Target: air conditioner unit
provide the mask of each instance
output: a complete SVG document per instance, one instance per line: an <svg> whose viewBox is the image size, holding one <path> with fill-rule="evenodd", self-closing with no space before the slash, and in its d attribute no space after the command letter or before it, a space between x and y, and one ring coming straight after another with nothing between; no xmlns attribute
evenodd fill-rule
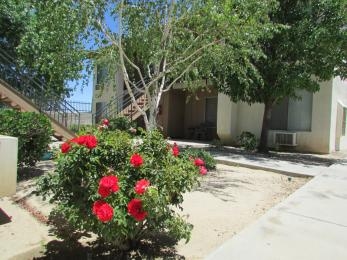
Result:
<svg viewBox="0 0 347 260"><path fill-rule="evenodd" d="M278 145L295 146L297 145L296 138L296 133L294 132L289 132L279 131L275 131L277 132L273 132L273 143Z"/></svg>

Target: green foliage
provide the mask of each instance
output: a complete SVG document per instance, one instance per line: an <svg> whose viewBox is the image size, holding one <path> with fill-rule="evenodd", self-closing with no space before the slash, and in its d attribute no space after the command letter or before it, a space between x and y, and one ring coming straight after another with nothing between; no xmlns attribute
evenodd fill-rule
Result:
<svg viewBox="0 0 347 260"><path fill-rule="evenodd" d="M179 207L183 199L182 194L191 190L198 185L199 169L188 159L180 155L175 157L160 133L156 131L147 132L143 137L141 142L135 142L128 133L120 131L109 131L105 129L94 132L99 144L93 149L89 149L82 145L70 142L70 150L59 155L57 161L57 167L54 173L41 177L37 185L39 193L48 198L57 205L55 210L64 216L76 230L83 230L95 233L113 246L122 249L126 249L147 235L152 235L158 232L166 232L178 240L184 238L188 240L192 227L177 212L173 207ZM99 180L106 175L116 175L119 183L119 190L103 199L114 208L114 215L108 223L102 223L92 212L92 206L94 202L102 199L98 193ZM148 213L144 221L136 221L127 211L127 204L134 198L142 199L143 209ZM144 194L140 195L134 191L135 183L142 179L150 180L150 185ZM136 169L130 162L130 157L137 152L143 159L143 164Z"/></svg>
<svg viewBox="0 0 347 260"><path fill-rule="evenodd" d="M127 117L125 117L121 116L123 117L118 117L110 119L109 122L109 129L112 130L116 130L127 131L131 128L135 128L136 126L135 122L133 122Z"/></svg>
<svg viewBox="0 0 347 260"><path fill-rule="evenodd" d="M216 164L215 160L210 153L202 149L192 148L186 148L182 153L182 157L187 158L185 159L194 158L199 158L203 159L205 163L205 167L209 170L212 170L216 168Z"/></svg>
<svg viewBox="0 0 347 260"><path fill-rule="evenodd" d="M257 145L257 140L255 135L249 132L245 131L244 132L243 131L239 137L238 136L238 141L241 147L248 151L253 151L256 149Z"/></svg>
<svg viewBox="0 0 347 260"><path fill-rule="evenodd" d="M346 66L347 50L347 32L346 28L347 20L347 0L288 1L284 0L278 0L278 7L270 13L271 22L280 26L273 32L273 36L261 39L258 44L263 54L259 59L245 60L241 55L237 60L240 64L249 63L248 69L243 71L243 74L235 73L235 68L229 64L228 56L224 52L225 59L217 59L222 62L212 70L214 83L218 86L219 91L229 96L234 101L242 101L250 103L265 103L264 121L260 143L261 150L267 151L267 132L271 115L271 110L274 105L279 103L285 98L299 98L298 93L301 89L313 92L318 91L320 81L328 80L337 75L345 78L347 74Z"/></svg>
<svg viewBox="0 0 347 260"><path fill-rule="evenodd" d="M13 136L18 138L18 166L33 166L39 160L46 150L51 139L52 129L49 119L44 115L31 112L20 112L13 110L0 110L0 134L5 135Z"/></svg>

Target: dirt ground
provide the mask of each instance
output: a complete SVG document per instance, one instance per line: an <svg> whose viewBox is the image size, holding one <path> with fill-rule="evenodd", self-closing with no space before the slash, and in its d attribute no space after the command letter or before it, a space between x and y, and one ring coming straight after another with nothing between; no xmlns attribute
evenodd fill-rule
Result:
<svg viewBox="0 0 347 260"><path fill-rule="evenodd" d="M217 170L209 174L204 178L200 188L195 191L185 195L183 206L183 214L188 215L188 221L194 225L191 238L188 244L180 243L176 248L178 255L182 255L187 259L201 259L206 256L217 247L264 214L269 209L283 200L289 195L306 183L310 179L289 177L276 173L239 167L222 165L217 165Z"/></svg>
<svg viewBox="0 0 347 260"><path fill-rule="evenodd" d="M116 254L104 259L145 259L149 254L156 259L202 259L227 240L264 214L269 209L284 199L307 182L309 178L290 177L276 173L233 166L217 165L216 171L210 172L202 178L201 186L196 190L185 195L182 214L187 216L188 222L194 225L191 238L189 243L180 242L177 246L165 245L165 249L161 248L165 242L159 238L159 248L143 244L143 249L136 253L136 258L132 253L126 257L120 257ZM97 252L101 250L90 246L84 246L78 243L71 246L71 242L54 240L45 245L46 251L41 253L37 259L87 259L101 259ZM13 199L18 202L25 200L26 204L30 206L27 210L36 212L35 217L43 221L51 209L51 205L32 194L34 188L34 182L31 178L53 169L54 165L49 162L40 165L40 172L31 173L19 183L17 195ZM32 209L38 209L38 212Z"/></svg>

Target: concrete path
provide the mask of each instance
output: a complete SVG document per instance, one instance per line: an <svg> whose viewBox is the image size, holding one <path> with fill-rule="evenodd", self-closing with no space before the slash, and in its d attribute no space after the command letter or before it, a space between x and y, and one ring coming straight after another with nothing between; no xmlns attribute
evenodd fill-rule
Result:
<svg viewBox="0 0 347 260"><path fill-rule="evenodd" d="M177 140L171 140L168 142L172 144L175 142L181 147L190 147L210 150L217 163L235 166L245 167L255 169L266 170L292 176L301 176L305 177L310 176L316 176L329 167L329 159L319 157L318 155L287 153L281 153L280 158L264 156L257 154L252 154L245 152L241 149L233 147L225 147L225 150L213 150L213 145L207 143ZM292 158L286 161L286 157Z"/></svg>
<svg viewBox="0 0 347 260"><path fill-rule="evenodd" d="M347 164L336 164L328 168L290 196L284 201L270 210L257 221L232 238L215 251L209 255L206 259L211 260L230 260L234 259L241 260L289 260L296 259L315 260L326 259L343 260L347 259L347 249L346 245L347 237Z"/></svg>
<svg viewBox="0 0 347 260"><path fill-rule="evenodd" d="M13 259L11 260L32 259L37 255L46 243L52 239L49 235L49 227L40 223L35 219L32 216L29 212L21 208L7 197L7 198L0 198L0 207L2 210L2 214L1 218L4 219L3 213L8 215L11 219L10 222L0 225L0 259Z"/></svg>
<svg viewBox="0 0 347 260"><path fill-rule="evenodd" d="M293 176L316 176L322 173L322 172L329 167L327 165L323 165L305 164L306 163L287 161L269 158L265 158L256 156L233 154L230 153L226 154L221 153L213 155L217 163L236 166L246 167L254 169L266 170L283 174Z"/></svg>

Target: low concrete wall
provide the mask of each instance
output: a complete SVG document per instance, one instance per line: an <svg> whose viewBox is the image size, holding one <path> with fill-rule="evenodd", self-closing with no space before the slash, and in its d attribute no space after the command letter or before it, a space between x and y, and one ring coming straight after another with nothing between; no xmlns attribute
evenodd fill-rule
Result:
<svg viewBox="0 0 347 260"><path fill-rule="evenodd" d="M0 172L0 197L13 195L16 191L17 171L17 165L18 143L18 138L0 135L0 167L1 165Z"/></svg>

